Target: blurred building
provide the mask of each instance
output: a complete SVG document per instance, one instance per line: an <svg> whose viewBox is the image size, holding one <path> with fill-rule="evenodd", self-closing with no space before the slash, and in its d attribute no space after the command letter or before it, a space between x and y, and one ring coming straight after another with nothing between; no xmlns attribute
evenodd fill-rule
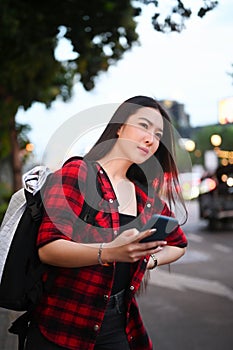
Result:
<svg viewBox="0 0 233 350"><path fill-rule="evenodd" d="M185 111L184 104L171 100L160 100L160 102L167 111L172 120L174 125L181 136L183 138L188 138L190 137L192 132L192 128L190 125L190 116Z"/></svg>

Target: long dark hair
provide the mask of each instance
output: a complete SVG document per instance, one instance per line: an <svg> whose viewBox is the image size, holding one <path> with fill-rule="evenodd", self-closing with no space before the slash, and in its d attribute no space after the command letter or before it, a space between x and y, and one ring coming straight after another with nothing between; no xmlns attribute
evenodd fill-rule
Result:
<svg viewBox="0 0 233 350"><path fill-rule="evenodd" d="M96 161L106 155L112 148L116 142L118 137L117 132L122 125L126 123L127 119L139 109L143 107L148 107L159 111L163 118L164 126L163 135L159 147L152 157L140 165L133 163L127 171L127 176L130 180L138 182L145 186L152 184L157 192L161 192L167 198L169 206L175 203L178 197L184 208L187 216L187 213L179 185L178 172L175 160L175 147L173 127L169 116L165 109L153 98L145 96L135 96L124 101L117 109L101 135L95 144L85 156L86 159Z"/></svg>

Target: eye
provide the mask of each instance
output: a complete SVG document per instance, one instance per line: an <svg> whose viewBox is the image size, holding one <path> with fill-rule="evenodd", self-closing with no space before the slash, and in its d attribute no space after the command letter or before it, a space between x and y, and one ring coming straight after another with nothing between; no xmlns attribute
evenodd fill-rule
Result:
<svg viewBox="0 0 233 350"><path fill-rule="evenodd" d="M140 122L139 124L141 127L146 129L147 131L149 127L149 125L148 124L144 122Z"/></svg>
<svg viewBox="0 0 233 350"><path fill-rule="evenodd" d="M161 140L161 139L163 135L161 132L158 132L154 133L155 138L159 140Z"/></svg>

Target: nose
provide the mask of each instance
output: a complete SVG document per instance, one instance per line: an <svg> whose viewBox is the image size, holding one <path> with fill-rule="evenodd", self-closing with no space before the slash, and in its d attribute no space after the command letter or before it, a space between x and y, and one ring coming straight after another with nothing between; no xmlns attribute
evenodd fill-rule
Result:
<svg viewBox="0 0 233 350"><path fill-rule="evenodd" d="M154 136L153 133L148 132L145 137L145 142L148 146L149 145L153 144L154 140Z"/></svg>

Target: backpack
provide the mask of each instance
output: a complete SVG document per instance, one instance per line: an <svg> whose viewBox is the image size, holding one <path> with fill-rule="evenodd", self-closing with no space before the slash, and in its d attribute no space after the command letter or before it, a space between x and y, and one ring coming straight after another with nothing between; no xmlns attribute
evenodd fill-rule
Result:
<svg viewBox="0 0 233 350"><path fill-rule="evenodd" d="M24 187L12 195L0 229L0 307L16 311L26 311L14 321L11 327L8 331L13 334L17 334L19 338L19 350L23 350L31 315L35 306L45 290L49 289L53 282L55 275L53 271L53 267L42 263L39 258L36 245L38 230L40 226L44 209L41 196L41 192L46 184L51 173L47 167L42 166L38 166L23 175ZM89 223L93 223L97 210L95 210L93 191L93 181L96 174L94 169L90 162L86 161L88 169L87 174L87 190L85 203L81 213L80 218ZM51 269L49 276L45 284L42 280L45 269ZM82 159L82 157L71 157L64 165L73 160Z"/></svg>

